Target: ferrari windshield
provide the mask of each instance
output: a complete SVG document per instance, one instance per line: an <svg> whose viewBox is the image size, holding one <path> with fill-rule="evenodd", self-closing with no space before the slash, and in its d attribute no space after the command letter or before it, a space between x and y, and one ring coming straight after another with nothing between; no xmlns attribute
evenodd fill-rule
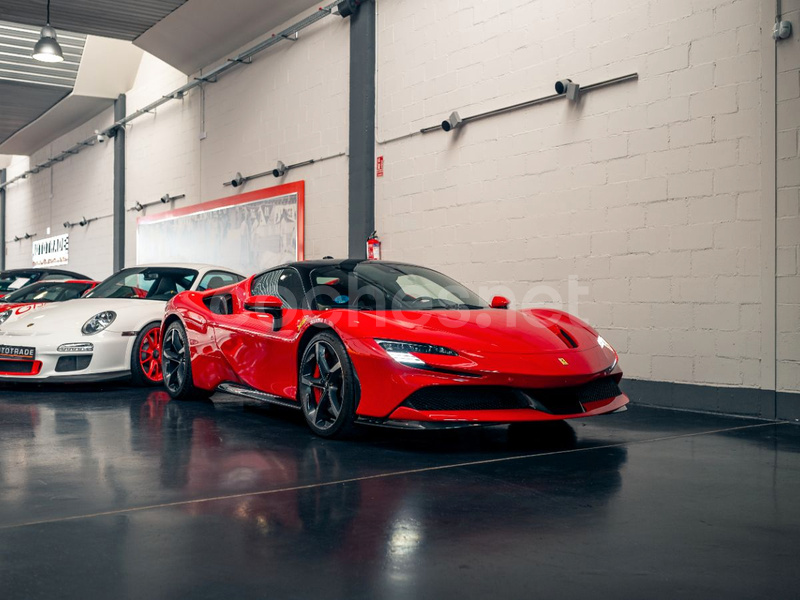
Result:
<svg viewBox="0 0 800 600"><path fill-rule="evenodd" d="M364 261L356 264L353 269L342 266L321 267L310 272L314 299L318 309L333 308L345 308L365 310L444 310L449 309L462 310L483 309L488 307L487 303L476 294L456 281L437 272L426 268L410 265L379 263Z"/></svg>
<svg viewBox="0 0 800 600"><path fill-rule="evenodd" d="M3 303L43 302L59 302L79 298L85 291L91 287L91 283L81 282L42 282L32 284L14 292L8 294L2 300Z"/></svg>
<svg viewBox="0 0 800 600"><path fill-rule="evenodd" d="M178 293L190 289L198 275L198 271L192 269L172 267L135 267L123 270L113 275L101 283L86 296L92 298L124 298L166 301Z"/></svg>

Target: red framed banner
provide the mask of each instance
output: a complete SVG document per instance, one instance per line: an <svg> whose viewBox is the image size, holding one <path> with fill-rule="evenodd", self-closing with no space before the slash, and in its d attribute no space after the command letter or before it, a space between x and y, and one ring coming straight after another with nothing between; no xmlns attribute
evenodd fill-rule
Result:
<svg viewBox="0 0 800 600"><path fill-rule="evenodd" d="M304 180L210 201L192 206L137 218L137 263L184 262L215 264L238 270L247 275L256 273L272 266L304 258Z"/></svg>

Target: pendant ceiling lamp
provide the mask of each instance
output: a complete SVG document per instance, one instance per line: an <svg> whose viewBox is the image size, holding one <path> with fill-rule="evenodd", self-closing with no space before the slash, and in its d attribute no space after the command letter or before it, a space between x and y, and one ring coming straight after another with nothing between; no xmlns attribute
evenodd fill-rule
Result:
<svg viewBox="0 0 800 600"><path fill-rule="evenodd" d="M42 62L60 62L64 60L62 50L57 40L56 30L50 24L50 0L47 0L47 18L46 25L41 29L40 38L35 45L32 54L33 58Z"/></svg>

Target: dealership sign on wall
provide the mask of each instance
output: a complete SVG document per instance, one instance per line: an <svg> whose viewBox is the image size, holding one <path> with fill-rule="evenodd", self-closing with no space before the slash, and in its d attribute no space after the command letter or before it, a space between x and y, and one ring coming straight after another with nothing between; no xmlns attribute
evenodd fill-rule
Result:
<svg viewBox="0 0 800 600"><path fill-rule="evenodd" d="M34 267L38 267L64 265L68 264L69 250L69 234L61 235L34 241L32 245L32 258Z"/></svg>

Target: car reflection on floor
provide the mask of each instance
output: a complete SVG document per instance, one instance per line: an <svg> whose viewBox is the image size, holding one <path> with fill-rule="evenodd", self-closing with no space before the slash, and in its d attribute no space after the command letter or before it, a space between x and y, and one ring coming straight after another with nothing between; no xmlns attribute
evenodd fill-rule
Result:
<svg viewBox="0 0 800 600"><path fill-rule="evenodd" d="M239 426L212 403L172 402L164 391L151 392L144 403L132 405L132 416L150 448L160 450L160 477L162 486L182 489L186 497L201 497L213 493L216 500L187 504L181 508L190 515L219 515L250 526L254 534L283 537L282 545L303 536L326 541L323 548L341 555L342 560L364 559L382 551L397 559L422 542L426 522L455 517L439 513L429 495L425 472L410 478L391 477L355 467L352 459L359 453L353 444L330 442L305 435L302 443L282 444L271 439L268 449L259 430ZM628 456L624 447L605 448L601 465L590 463L554 477L546 470L482 468L481 481L466 485L459 473L448 470L437 472L436 488L451 489L462 498L484 496L488 490L503 493L509 489L549 503L582 500L586 511L595 514L621 486L620 469ZM574 449L576 438L570 426L561 422L548 425L516 426L507 430L507 449L525 449L531 435L538 435L538 445L546 449ZM513 520L516 509L522 522L532 519L528 509L503 508L504 514ZM408 433L393 434L400 440ZM369 519L358 518L363 513L369 513Z"/></svg>

